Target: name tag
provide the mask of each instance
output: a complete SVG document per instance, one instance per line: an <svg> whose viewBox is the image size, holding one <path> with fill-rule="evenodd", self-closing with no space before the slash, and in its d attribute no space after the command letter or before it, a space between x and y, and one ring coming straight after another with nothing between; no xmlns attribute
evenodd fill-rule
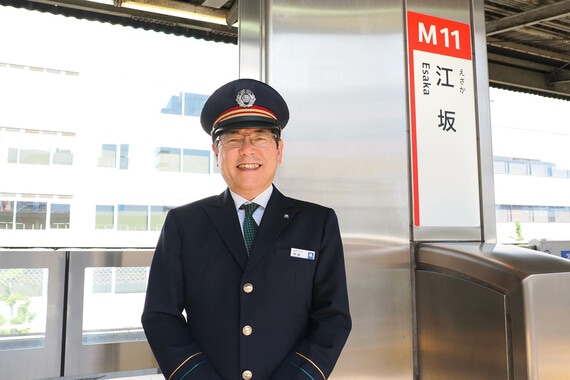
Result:
<svg viewBox="0 0 570 380"><path fill-rule="evenodd" d="M290 256L293 257L309 260L314 260L315 258L315 252L313 251L306 250L295 248L291 248Z"/></svg>

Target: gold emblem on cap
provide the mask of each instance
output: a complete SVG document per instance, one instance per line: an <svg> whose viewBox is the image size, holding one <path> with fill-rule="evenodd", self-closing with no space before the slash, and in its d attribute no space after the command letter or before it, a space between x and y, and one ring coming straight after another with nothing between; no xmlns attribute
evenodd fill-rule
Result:
<svg viewBox="0 0 570 380"><path fill-rule="evenodd" d="M243 89L237 93L236 97L236 101L239 106L243 108L248 108L253 106L255 102L256 98L254 94L251 90L247 89Z"/></svg>

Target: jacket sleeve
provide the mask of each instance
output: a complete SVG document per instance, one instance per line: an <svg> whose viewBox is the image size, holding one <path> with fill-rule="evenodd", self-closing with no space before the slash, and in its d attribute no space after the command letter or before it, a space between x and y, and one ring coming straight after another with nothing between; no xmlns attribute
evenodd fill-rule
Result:
<svg viewBox="0 0 570 380"><path fill-rule="evenodd" d="M152 260L149 276L145 304L141 320L149 344L162 372L167 380L177 380L183 378L187 380L197 379L202 380L220 380L220 379L207 357L203 354L199 346L191 338L183 313L184 307L185 289L181 253L182 244L174 213L170 212L167 216Z"/></svg>
<svg viewBox="0 0 570 380"><path fill-rule="evenodd" d="M306 336L290 354L284 360L272 376L270 380L326 380L332 371L348 337L352 326L349 308L344 257L337 217L333 210L329 210L323 233L316 272L313 282L312 297L312 310L310 316L310 328Z"/></svg>

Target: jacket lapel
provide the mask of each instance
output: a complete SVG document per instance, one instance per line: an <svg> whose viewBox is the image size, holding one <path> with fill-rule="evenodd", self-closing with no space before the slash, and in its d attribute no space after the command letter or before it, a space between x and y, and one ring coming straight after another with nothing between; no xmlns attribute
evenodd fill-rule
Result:
<svg viewBox="0 0 570 380"><path fill-rule="evenodd" d="M263 254L271 246L281 233L294 217L299 208L293 206L283 194L278 191L276 187L274 187L271 197L264 212L262 220L253 245L251 254L247 263L248 270L251 270L263 256Z"/></svg>
<svg viewBox="0 0 570 380"><path fill-rule="evenodd" d="M233 199L228 189L216 198L210 205L206 207L206 212L227 248L230 253L234 258L243 271L248 260L247 254L242 234Z"/></svg>

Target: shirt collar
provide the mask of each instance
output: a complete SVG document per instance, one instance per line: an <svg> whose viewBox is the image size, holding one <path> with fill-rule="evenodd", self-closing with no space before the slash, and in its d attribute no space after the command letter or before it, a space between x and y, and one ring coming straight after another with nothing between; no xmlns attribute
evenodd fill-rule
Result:
<svg viewBox="0 0 570 380"><path fill-rule="evenodd" d="M269 187L251 201L249 201L231 190L230 189L230 193L234 201L235 206L237 211L241 205L245 203L255 203L259 205L263 208L266 208L268 202L271 196L273 189L273 185L270 185Z"/></svg>

